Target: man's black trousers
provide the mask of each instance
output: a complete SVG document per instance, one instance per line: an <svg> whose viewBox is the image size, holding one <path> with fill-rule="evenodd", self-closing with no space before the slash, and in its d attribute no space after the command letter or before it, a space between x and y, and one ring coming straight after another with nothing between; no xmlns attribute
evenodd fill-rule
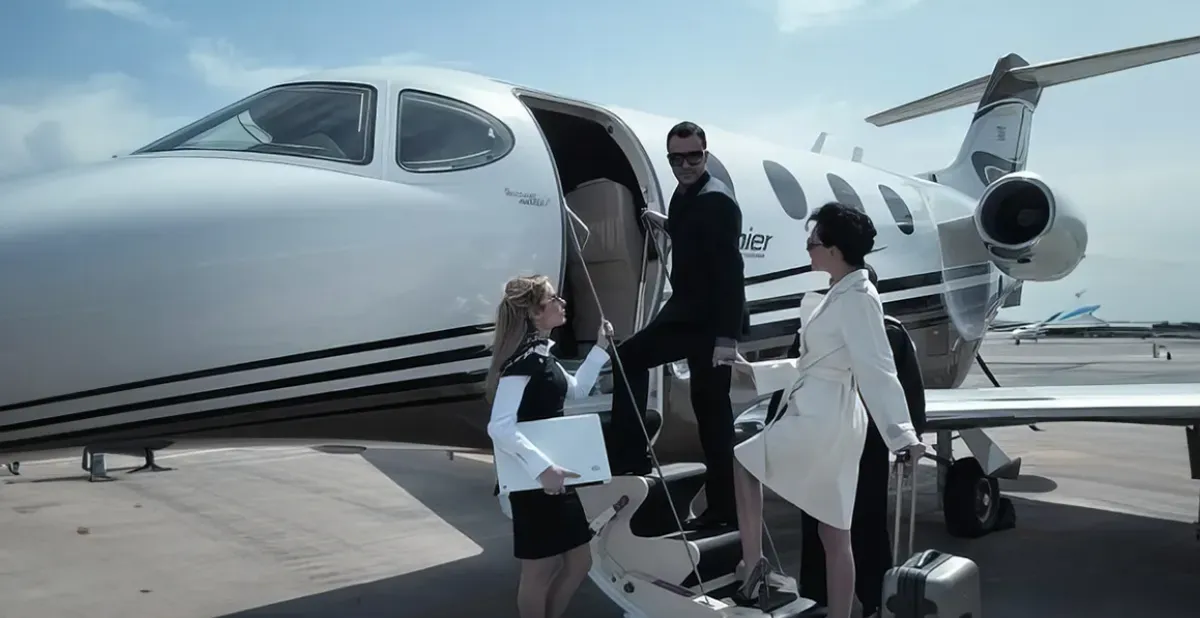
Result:
<svg viewBox="0 0 1200 618"><path fill-rule="evenodd" d="M863 606L865 616L880 609L883 581L887 570L892 566L892 543L889 536L887 510L889 475L888 449L873 421L869 419L867 434L860 463L855 503L851 526L851 538L856 574L856 593ZM807 513L802 511L802 550L799 587L802 595L822 605L827 605L826 571L825 555L818 533L818 521Z"/></svg>
<svg viewBox="0 0 1200 618"><path fill-rule="evenodd" d="M608 447L610 463L615 474L648 472L650 467L646 441L636 414L644 416L648 395L648 369L686 358L689 367L691 403L696 417L700 442L706 461L706 497L709 508L706 513L731 521L735 518L733 472L734 425L730 398L731 368L727 366L714 367L712 361L715 337L690 324L656 320L618 346L616 352L624 372L618 371L614 360L613 406ZM630 390L637 403L636 410L630 398Z"/></svg>

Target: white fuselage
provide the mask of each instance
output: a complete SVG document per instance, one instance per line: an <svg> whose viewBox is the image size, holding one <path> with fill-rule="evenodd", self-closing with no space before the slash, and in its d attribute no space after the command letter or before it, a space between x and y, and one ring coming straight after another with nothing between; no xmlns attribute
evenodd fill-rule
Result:
<svg viewBox="0 0 1200 618"><path fill-rule="evenodd" d="M486 407L479 396L497 299L504 282L517 274L542 273L561 283L572 280L564 200L587 175L623 185L631 205L664 212L675 183L666 159L665 136L677 119L574 101L463 73L441 70L369 68L304 78L275 88L297 88L306 84L350 84L372 94L362 103L369 135L362 164L278 153L202 149L141 152L102 163L0 184L0 335L0 454L100 443L291 440L312 443L408 442L487 449ZM961 340L941 303L946 288L994 290L998 274L987 261L943 271L938 222L971 216L975 201L941 185L708 127L710 171L730 181L742 209L746 289L753 330L742 346L748 354L780 355L796 330L800 296L827 286L824 276L807 272L805 217L832 200L858 202L877 224L877 251L868 258L878 273L885 309L910 325L930 387L956 387L964 377L978 343ZM485 164L457 170L415 171L398 164L397 140L408 133L403 92L432 93L468 110L481 110L510 134L509 145ZM661 265L652 259L640 270L644 290L636 325L643 325L669 291ZM673 383L659 392L668 419L690 416L685 397L672 397ZM621 225L591 222L591 242L612 245ZM579 156L604 146L624 157L624 168L600 156ZM638 304L637 294L600 293L615 303ZM643 238L628 239L640 254Z"/></svg>

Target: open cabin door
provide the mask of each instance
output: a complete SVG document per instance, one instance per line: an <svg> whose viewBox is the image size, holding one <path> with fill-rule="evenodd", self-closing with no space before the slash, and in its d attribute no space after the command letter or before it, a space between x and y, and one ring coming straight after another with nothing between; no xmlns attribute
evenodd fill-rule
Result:
<svg viewBox="0 0 1200 618"><path fill-rule="evenodd" d="M569 302L568 323L556 339L563 353L558 358L582 360L596 339L602 314L613 324L617 342L624 341L646 325L660 307L666 272L652 238L639 220L642 209L665 211L657 178L643 147L629 127L613 114L594 105L522 89L517 95L534 116L554 163L563 201L563 293ZM609 364L589 399L567 401L567 413L600 413L607 416L614 396L629 397L629 392L614 392L613 363ZM661 412L662 368L653 369L648 407Z"/></svg>

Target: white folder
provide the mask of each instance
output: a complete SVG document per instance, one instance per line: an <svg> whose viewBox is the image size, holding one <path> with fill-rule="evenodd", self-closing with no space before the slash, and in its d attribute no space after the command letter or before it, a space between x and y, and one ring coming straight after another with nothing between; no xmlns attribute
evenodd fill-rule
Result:
<svg viewBox="0 0 1200 618"><path fill-rule="evenodd" d="M520 422L515 425L519 431L557 466L579 474L579 478L567 479L565 485L572 486L607 483L612 479L600 418L594 414L577 414L534 421ZM502 495L518 491L543 489L540 482L528 472L522 462L502 451L497 450L493 453L499 488Z"/></svg>

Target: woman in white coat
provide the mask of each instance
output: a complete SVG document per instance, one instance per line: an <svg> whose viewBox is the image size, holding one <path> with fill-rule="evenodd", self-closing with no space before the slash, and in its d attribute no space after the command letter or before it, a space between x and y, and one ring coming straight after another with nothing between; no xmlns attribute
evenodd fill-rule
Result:
<svg viewBox="0 0 1200 618"><path fill-rule="evenodd" d="M925 451L913 429L884 328L882 305L876 289L869 281L863 257L873 249L876 230L867 214L846 205L830 202L813 214L807 247L813 270L830 274L831 288L800 329L800 358L751 363L738 359L738 368L752 375L759 395L784 390L784 408L762 432L738 445L735 452L743 489L757 481L817 519L826 557L828 618L849 618L854 604L854 565L850 535L860 458L871 412L890 451L908 451L915 462ZM761 488L738 501L746 506L738 521L761 521ZM751 574L765 573L765 566Z"/></svg>

